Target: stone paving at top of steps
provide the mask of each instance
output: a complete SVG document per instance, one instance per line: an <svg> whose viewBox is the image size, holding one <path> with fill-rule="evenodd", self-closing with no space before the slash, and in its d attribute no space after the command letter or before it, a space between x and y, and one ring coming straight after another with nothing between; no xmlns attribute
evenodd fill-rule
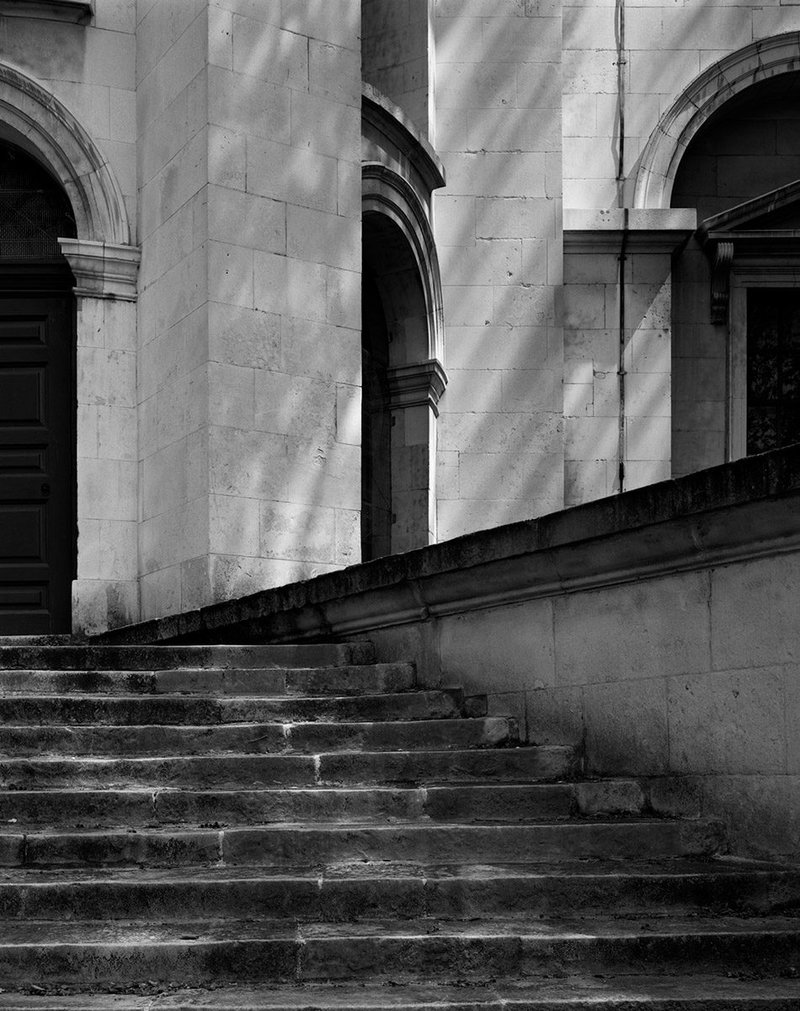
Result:
<svg viewBox="0 0 800 1011"><path fill-rule="evenodd" d="M361 980L373 983L380 979L455 982L501 977L505 979L545 979L568 973L664 973L725 971L728 967L773 975L796 970L800 953L800 920L764 916L754 928L753 920L726 916L713 921L677 917L652 922L601 918L457 923L432 919L417 921L366 921L356 924L286 924L279 921L189 921L185 923L158 924L13 922L5 924L0 947L0 986L8 988L33 977L45 983L79 984L92 989L141 980L168 980L172 985L255 981L264 982Z"/></svg>
<svg viewBox="0 0 800 1011"><path fill-rule="evenodd" d="M487 717L465 718L454 717L446 720L406 720L354 722L336 721L241 723L192 726L166 724L121 726L117 725L84 726L80 725L0 726L0 754L18 758L44 756L147 757L188 756L213 753L318 753L338 750L397 751L500 746L519 743L517 722L507 717Z"/></svg>
<svg viewBox="0 0 800 1011"><path fill-rule="evenodd" d="M270 668L304 668L371 664L375 659L374 647L369 641L338 644L261 645L189 645L117 646L81 644L57 645L35 645L0 639L0 669L114 671L150 671L174 668Z"/></svg>
<svg viewBox="0 0 800 1011"><path fill-rule="evenodd" d="M376 663L358 665L306 667L195 668L179 667L162 670L57 670L0 669L0 693L23 695L45 694L50 695L78 693L127 695L136 694L181 694L271 696L281 695L310 696L375 694L408 690L415 686L415 666L410 663Z"/></svg>
<svg viewBox="0 0 800 1011"><path fill-rule="evenodd" d="M432 785L438 783L550 781L574 777L579 762L574 748L549 745L492 749L464 749L408 751L342 751L311 754L235 754L113 759L96 757L0 759L0 787L7 791L41 789L60 787L117 788L138 785L154 787L183 786L198 788L296 787L360 785L364 783Z"/></svg>
<svg viewBox="0 0 800 1011"><path fill-rule="evenodd" d="M472 825L425 822L384 825L378 823L280 824L210 828L71 830L0 834L0 867L76 867L98 865L184 867L196 865L323 867L341 863L398 861L480 863L507 862L528 863L610 857L640 859L687 855L708 855L718 851L721 839L720 825L710 821L685 822L638 819L607 821L570 821L491 825Z"/></svg>
<svg viewBox="0 0 800 1011"><path fill-rule="evenodd" d="M73 921L123 920L156 923L190 919L261 918L339 922L378 918L507 919L542 916L557 917L567 910L582 910L580 914L658 919L678 914L705 917L720 915L798 915L800 911L800 868L768 868L710 859L673 858L649 863L590 861L544 865L485 865L343 864L322 872L313 870L287 872L277 868L203 868L187 876L173 869L25 871L4 870L0 875L0 922L7 919Z"/></svg>
<svg viewBox="0 0 800 1011"><path fill-rule="evenodd" d="M6 695L0 697L0 724L43 725L59 723L89 725L202 724L318 720L373 721L446 719L453 717L486 715L486 701L473 698L468 706L460 689L443 689L367 695L294 697L290 696L136 695L77 694L73 695Z"/></svg>
<svg viewBox="0 0 800 1011"><path fill-rule="evenodd" d="M456 821L467 823L510 823L556 818L637 815L645 811L645 796L638 782L630 780L549 783L491 784L474 783L432 786L385 786L311 787L244 789L241 785L225 790L129 787L125 789L70 788L0 791L0 823L24 832L38 826L88 828L175 824L216 825L311 821L321 822L378 819L388 822L409 820Z"/></svg>
<svg viewBox="0 0 800 1011"><path fill-rule="evenodd" d="M685 978L627 974L616 976L571 976L556 980L537 980L533 982L494 981L456 986L444 984L353 983L239 986L164 991L160 986L143 986L141 995L107 994L98 995L66 993L56 986L54 995L0 993L0 1011L798 1011L796 978L743 979L722 975L698 975Z"/></svg>

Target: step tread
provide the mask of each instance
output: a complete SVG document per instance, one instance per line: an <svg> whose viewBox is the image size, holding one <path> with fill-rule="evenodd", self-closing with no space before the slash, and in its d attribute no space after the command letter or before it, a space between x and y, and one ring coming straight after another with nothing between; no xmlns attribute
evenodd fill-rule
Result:
<svg viewBox="0 0 800 1011"><path fill-rule="evenodd" d="M319 824L315 821L286 821L257 824L220 826L219 831L231 832L300 833L344 834L361 831L379 834L389 834L413 832L439 833L461 830L472 834L490 832L526 833L533 829L555 829L560 832L622 827L647 828L684 825L679 819L647 818L633 816L616 818L584 818L564 819L544 818L521 824L503 822L469 823L458 821L405 820L387 824L365 819L354 819L342 822ZM208 828L187 825L175 828L145 827L54 830L38 829L24 834L29 838L67 835L96 836L127 835L172 835L177 833L208 832ZM13 827L5 831L0 826L0 835L21 833Z"/></svg>
<svg viewBox="0 0 800 1011"><path fill-rule="evenodd" d="M61 755L55 756L45 755L41 757L12 757L0 756L0 762L4 765L14 763L29 765L43 763L57 764L93 762L97 763L130 762L154 763L161 761L184 760L188 761L225 759L284 758L308 758L310 753L282 754L262 754L247 752L227 752L223 755L209 754L186 755L128 756L114 757L89 755L67 756ZM418 750L398 749L390 754L417 756L421 755L442 756L457 759L463 756L481 755L486 753L572 755L575 749L570 746L548 745L515 745L510 747L492 748L459 748L449 749L430 747ZM320 757L330 756L338 758L357 756L376 757L385 755L386 751L353 749L332 751L321 750L314 753ZM225 724L226 728L236 724ZM522 782L516 785L526 785Z"/></svg>
<svg viewBox="0 0 800 1011"><path fill-rule="evenodd" d="M249 685L252 692L259 693L260 681L275 686L272 690L283 696L293 697L301 693L303 684L313 684L320 696L330 696L338 685L342 694L352 695L366 690L387 691L414 690L415 664L390 662L370 664L351 663L336 665L264 667L206 667L188 666L126 670L91 669L83 670L64 670L41 668L0 669L0 690L6 696L77 695L91 693L158 695L173 693L194 694L202 692L216 696L245 695Z"/></svg>
<svg viewBox="0 0 800 1011"><path fill-rule="evenodd" d="M361 863L317 869L269 867L248 868L240 866L192 868L190 876L173 868L70 868L58 870L37 868L0 868L0 885L27 885L74 884L84 888L97 882L134 884L202 882L255 881L265 879L285 881L306 880L428 879L442 881L459 879L484 881L492 879L545 880L555 877L588 880L707 878L713 877L734 879L743 875L759 878L800 878L800 866L782 866L744 865L719 861L714 858L703 860L681 857L673 857L658 861L642 861L587 859L554 863L491 863L472 865L446 863L421 865L410 862Z"/></svg>
<svg viewBox="0 0 800 1011"><path fill-rule="evenodd" d="M181 666L233 667L238 666L280 667L291 666L342 666L369 663L374 659L374 650L370 642L285 644L105 645L11 640L0 641L0 669L33 669L76 670L107 669L131 671Z"/></svg>
<svg viewBox="0 0 800 1011"><path fill-rule="evenodd" d="M116 728L127 731L163 730L167 727L181 732L204 731L218 727L228 730L252 728L256 730L260 727L323 728L330 727L343 728L402 727L420 731L430 726L440 726L445 733L454 726L470 726L512 724L513 718L504 716L461 716L444 719L436 718L414 720L402 719L388 721L378 720L301 720L283 719L227 722L219 725L199 724L178 724L170 725L146 723L140 724L81 724L45 723L34 726L23 723L3 722L0 730L27 730L44 733L54 730L96 729L105 732ZM519 745L520 747L560 747L549 745ZM300 701L299 697L291 700Z"/></svg>
<svg viewBox="0 0 800 1011"><path fill-rule="evenodd" d="M390 701L409 697L432 696L438 697L459 694L460 690L455 688L435 688L413 687L401 691L379 692L369 692L357 695L313 695L261 694L221 695L208 692L171 692L151 696L129 692L120 694L94 691L65 693L51 691L40 693L25 692L17 693L3 692L0 697L18 702L62 701L66 703L73 703L77 701L108 702L116 704L151 701L202 701L207 700L227 705L230 709L243 702L255 701L296 703L302 701L323 702L327 704L343 701L383 699ZM7 725L15 725L9 721Z"/></svg>
<svg viewBox="0 0 800 1011"><path fill-rule="evenodd" d="M179 989L165 993L158 986L151 995L99 994L65 994L57 987L53 996L30 994L0 993L0 1011L218 1011L319 1011L326 1008L359 1011L378 1011L385 1008L472 1011L479 1008L503 1008L515 1006L533 1011L551 1011L590 1008L626 1011L641 1005L644 1011L682 1011L695 1008L701 1011L711 1002L729 1001L728 1007L769 1011L797 1011L798 981L790 978L740 979L705 974L680 977L626 975L620 976L543 980L536 983L469 985L462 986L398 983L394 981L347 985L342 983L258 986L249 985L216 987L212 989Z"/></svg>
<svg viewBox="0 0 800 1011"><path fill-rule="evenodd" d="M531 790L553 791L572 790L581 781L507 782L472 780L467 783L460 783L450 786L439 783L421 786L404 784L392 785L360 783L344 786L320 785L267 787L199 788L167 785L159 786L132 785L104 788L81 786L46 787L40 789L26 789L0 790L0 800L19 797L53 795L57 796L82 795L100 796L117 794L143 796L174 794L197 796L235 795L303 795L310 794L333 795L347 795L353 793L373 793L390 795L400 793L438 792L487 789L517 792ZM213 758L217 756L185 756ZM248 754L248 758L259 757Z"/></svg>
<svg viewBox="0 0 800 1011"><path fill-rule="evenodd" d="M521 938L533 940L560 940L625 939L641 937L666 938L800 935L800 918L718 916L712 919L693 917L673 917L649 921L643 916L629 920L593 918L589 921L578 919L497 920L464 922L425 918L412 921L372 920L355 923L317 922L288 923L284 920L192 920L164 923L130 923L114 921L8 921L4 923L0 949L23 945L40 947L79 944L86 946L110 944L133 945L218 944L241 940L286 940L300 942L319 940L375 940L382 943L395 939L424 939Z"/></svg>

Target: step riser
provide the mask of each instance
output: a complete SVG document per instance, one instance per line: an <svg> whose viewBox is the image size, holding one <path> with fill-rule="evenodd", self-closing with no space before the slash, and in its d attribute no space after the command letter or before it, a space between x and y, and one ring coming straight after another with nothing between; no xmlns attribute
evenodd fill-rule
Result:
<svg viewBox="0 0 800 1011"><path fill-rule="evenodd" d="M765 972L780 971L785 965L794 965L800 953L800 932L783 937L727 935L711 936L608 938L578 937L567 940L556 938L452 938L431 936L397 942L393 939L327 939L308 942L299 977L306 980L371 979L377 970L408 978L435 979L483 979L494 977L505 979L551 977L558 972L607 975L612 972L711 972L730 965Z"/></svg>
<svg viewBox="0 0 800 1011"><path fill-rule="evenodd" d="M224 695L356 695L406 691L414 686L414 667L410 664L383 664L369 666L327 667L312 669L248 668L215 668L125 671L92 670L70 671L0 670L0 693L21 695L81 693L94 694L165 694L185 692Z"/></svg>
<svg viewBox="0 0 800 1011"><path fill-rule="evenodd" d="M748 937L725 935L706 937L695 935L677 937L543 939L527 937L491 937L455 938L432 935L403 938L383 938L238 940L234 942L185 942L126 945L116 944L0 947L0 987L18 986L20 979L34 978L44 983L114 984L152 980L181 985L249 981L293 982L327 980L375 980L377 974L389 974L391 979L427 980L504 978L517 979L549 978L561 972L607 975L612 972L662 971L666 972L715 971L729 964L771 974L796 963L800 953L800 933L784 935Z"/></svg>
<svg viewBox="0 0 800 1011"><path fill-rule="evenodd" d="M164 866L223 863L232 866L313 867L376 861L409 862L416 864L547 863L588 858L638 859L708 853L716 840L711 841L700 831L686 825L569 823L562 825L453 826L331 827L324 829L298 829L288 826L223 829L218 831L110 832L84 834L0 835L0 866L78 867L94 864Z"/></svg>
<svg viewBox="0 0 800 1011"><path fill-rule="evenodd" d="M148 671L181 668L291 668L356 665L371 664L375 658L373 646L367 642L344 644L272 645L248 646L220 645L214 646L50 646L0 645L0 669L65 671L128 670Z"/></svg>
<svg viewBox="0 0 800 1011"><path fill-rule="evenodd" d="M47 761L26 760L0 761L0 788L12 791L63 787L86 788L139 786L232 789L261 786L265 787L384 783L416 783L434 780L454 782L491 779L500 782L524 778L550 780L572 775L574 759L569 749L544 752L528 749L462 752L454 749L450 752L331 753L318 756L302 755L197 756L192 758L158 759Z"/></svg>
<svg viewBox="0 0 800 1011"><path fill-rule="evenodd" d="M18 756L64 755L77 756L136 756L185 755L232 752L241 753L271 753L290 752L312 754L335 750L394 750L490 747L518 741L518 732L515 723L501 716L471 721L452 720L379 723L277 723L191 727L150 726L136 727L0 727L0 753Z"/></svg>
<svg viewBox="0 0 800 1011"><path fill-rule="evenodd" d="M38 825L84 827L121 825L127 827L155 824L242 824L310 821L429 818L435 821L499 821L513 823L546 818L564 819L577 812L574 785L551 784L529 787L505 787L499 784L490 788L470 787L299 790L194 792L146 790L130 791L83 791L79 792L13 791L0 795L0 824L16 822L21 829ZM479 805L471 794L480 792L486 799Z"/></svg>
<svg viewBox="0 0 800 1011"><path fill-rule="evenodd" d="M422 876L366 879L250 879L238 881L203 880L201 873L189 881L148 883L114 882L0 885L0 919L166 922L227 917L235 919L258 918L330 922L436 917L445 920L466 920L490 916L497 919L563 915L565 909L580 909L582 915L609 915L647 916L657 925L659 915L701 913L730 914L734 895L736 915L767 915L777 909L800 909L800 874L788 874L754 879L746 875L683 879L642 880L638 878L582 880L555 875L534 879L522 877L482 880L471 878L439 880Z"/></svg>
<svg viewBox="0 0 800 1011"><path fill-rule="evenodd" d="M195 725L255 722L325 720L365 721L442 719L465 715L480 716L486 713L466 712L459 692L435 691L388 695L301 699L285 698L270 699L191 697L157 697L7 696L0 699L0 723L27 725L70 724L135 725L164 724Z"/></svg>

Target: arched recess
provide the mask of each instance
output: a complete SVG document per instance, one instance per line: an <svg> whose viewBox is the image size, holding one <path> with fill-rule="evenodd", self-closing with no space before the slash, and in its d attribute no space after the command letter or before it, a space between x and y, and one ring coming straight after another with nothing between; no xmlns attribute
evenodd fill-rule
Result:
<svg viewBox="0 0 800 1011"><path fill-rule="evenodd" d="M440 273L430 220L431 191L444 182L439 161L399 109L367 86L364 99L363 227L362 352L364 371L362 407L362 556L366 559L423 546L436 540L436 424L439 400L447 384L443 363L443 317Z"/></svg>
<svg viewBox="0 0 800 1011"><path fill-rule="evenodd" d="M438 265L427 219L415 212L407 188L383 166L368 165L364 171L363 220L363 307L362 494L362 557L367 558L420 547L435 541L435 470L437 405L447 383L442 363L442 305Z"/></svg>
<svg viewBox="0 0 800 1011"><path fill-rule="evenodd" d="M55 97L30 78L10 66L0 64L0 131L5 138L21 147L43 162L61 184L72 204L79 238L129 246L131 237L123 197L104 157L78 121Z"/></svg>
<svg viewBox="0 0 800 1011"><path fill-rule="evenodd" d="M800 70L800 32L794 31L757 41L715 63L700 75L687 87L664 115L643 150L633 182L633 207L657 209L670 207L673 185L681 160L693 139L708 121L726 102L754 84L778 75Z"/></svg>
<svg viewBox="0 0 800 1011"><path fill-rule="evenodd" d="M800 244L796 233L800 209L800 153L795 142L800 122L800 68L795 64L769 76L760 76L730 93L703 122L682 151L672 182L671 201L675 207L696 209L699 228L672 261L672 432L673 474L679 475L795 442L800 438L800 360L795 335L800 314Z"/></svg>
<svg viewBox="0 0 800 1011"><path fill-rule="evenodd" d="M84 128L53 94L16 68L0 63L0 138L27 153L59 183L71 204L76 235L59 237L59 245L74 278L75 316L73 336L77 382L73 395L78 407L78 421L72 444L78 537L76 578L72 581L72 630L92 631L138 619L137 556L129 528L135 526L137 503L135 452L122 451L136 433L136 399L135 378L137 273L140 253L131 243L131 230L122 192L105 157ZM112 407L103 411L102 391L113 387Z"/></svg>

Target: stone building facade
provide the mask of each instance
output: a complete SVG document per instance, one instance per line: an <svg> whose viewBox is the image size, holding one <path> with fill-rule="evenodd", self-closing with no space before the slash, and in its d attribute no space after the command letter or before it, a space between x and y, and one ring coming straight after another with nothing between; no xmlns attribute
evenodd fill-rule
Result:
<svg viewBox="0 0 800 1011"><path fill-rule="evenodd" d="M800 367L795 304L800 123L794 100L800 77L800 5L770 0L587 0L5 0L0 3L0 138L3 142L5 206L67 198L62 217L40 224L24 257L13 240L28 226L12 211L0 237L2 459L2 632L93 631L180 612L660 481L800 438Z"/></svg>

